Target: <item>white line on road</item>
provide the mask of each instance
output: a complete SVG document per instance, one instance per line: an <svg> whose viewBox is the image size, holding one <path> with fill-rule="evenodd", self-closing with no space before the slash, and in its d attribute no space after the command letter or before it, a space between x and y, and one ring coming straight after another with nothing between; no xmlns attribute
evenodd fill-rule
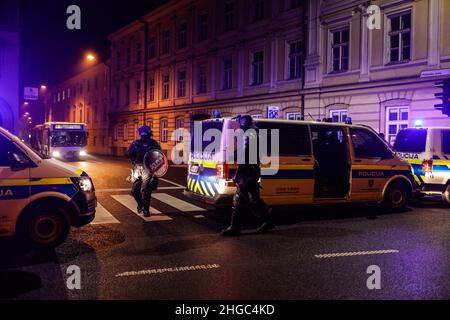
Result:
<svg viewBox="0 0 450 320"><path fill-rule="evenodd" d="M123 192L130 192L131 190L131 188L126 188L128 189L100 189L96 190L96 192L103 193ZM159 187L158 190L183 190L186 188L184 187Z"/></svg>
<svg viewBox="0 0 450 320"><path fill-rule="evenodd" d="M205 209L195 206L185 201L179 199L168 194L162 193L158 193L153 195L154 198L167 204L183 212L201 212L206 211Z"/></svg>
<svg viewBox="0 0 450 320"><path fill-rule="evenodd" d="M158 179L160 180L176 186L180 188L181 188L185 189L186 187L171 181L166 179L160 178Z"/></svg>
<svg viewBox="0 0 450 320"><path fill-rule="evenodd" d="M134 213L144 220L148 222L163 221L169 221L174 219L162 214L161 212L156 209L152 207L150 209L151 213L151 217L147 218L143 216L144 215L138 213L137 209L137 205L136 202L132 196L128 195L115 195L111 197L126 207Z"/></svg>
<svg viewBox="0 0 450 320"><path fill-rule="evenodd" d="M399 253L399 250L378 250L376 251L371 251L351 252L335 253L323 254L315 255L316 258L321 259L331 258L346 257L358 256L375 255L388 254Z"/></svg>
<svg viewBox="0 0 450 320"><path fill-rule="evenodd" d="M204 270L219 269L221 266L217 264L209 264L207 265L200 265L180 267L166 268L152 269L137 271L133 271L121 273L116 275L116 277L125 277L142 276L159 274L170 273L177 273L184 272L197 271Z"/></svg>
<svg viewBox="0 0 450 320"><path fill-rule="evenodd" d="M99 203L97 204L96 215L95 220L91 223L92 225L109 224L119 224L120 222L107 210Z"/></svg>

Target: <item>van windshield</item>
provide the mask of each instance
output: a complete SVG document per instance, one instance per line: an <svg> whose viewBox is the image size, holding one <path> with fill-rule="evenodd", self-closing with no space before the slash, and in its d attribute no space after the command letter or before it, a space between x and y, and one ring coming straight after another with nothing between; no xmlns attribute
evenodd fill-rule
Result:
<svg viewBox="0 0 450 320"><path fill-rule="evenodd" d="M426 151L426 147L427 129L407 129L399 132L394 147L395 151L399 152L403 152L420 153Z"/></svg>

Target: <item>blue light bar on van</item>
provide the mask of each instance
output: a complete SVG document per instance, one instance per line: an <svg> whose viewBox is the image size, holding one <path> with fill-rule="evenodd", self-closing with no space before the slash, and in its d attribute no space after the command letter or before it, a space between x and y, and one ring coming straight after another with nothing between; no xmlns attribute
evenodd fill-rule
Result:
<svg viewBox="0 0 450 320"><path fill-rule="evenodd" d="M73 124L58 124L54 125L54 130L83 130L84 128L84 126L83 125Z"/></svg>

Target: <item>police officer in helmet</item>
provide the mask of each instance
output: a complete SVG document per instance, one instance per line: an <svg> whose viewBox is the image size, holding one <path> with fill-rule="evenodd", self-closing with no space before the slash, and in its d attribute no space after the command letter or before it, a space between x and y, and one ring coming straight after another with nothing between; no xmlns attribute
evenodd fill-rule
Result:
<svg viewBox="0 0 450 320"><path fill-rule="evenodd" d="M159 143L153 139L152 140L153 134L151 128L147 126L143 126L138 129L139 134L141 138L133 142L126 154L133 164L133 174L134 180L132 188L132 194L136 201L138 206L137 209L139 213L143 213L144 217L150 217L150 204L152 191L156 190L158 186L158 178L153 176L149 171L144 169L144 158L148 151L153 150L161 150Z"/></svg>
<svg viewBox="0 0 450 320"><path fill-rule="evenodd" d="M249 209L254 214L261 217L264 221L263 225L256 232L263 233L275 228L272 222L271 214L263 200L261 199L260 192L261 188L259 182L261 175L261 171L259 159L259 155L253 155L257 163L252 163L252 156L250 153L250 146L254 143L258 144L257 135L257 128L254 126L252 117L248 115L239 117L240 126L243 131L247 133L244 137L243 145L244 145L243 151L245 156L244 163L238 163L238 169L233 179L237 186L237 190L233 200L232 217L230 227L221 232L223 236L236 236L240 234L241 230L241 218Z"/></svg>

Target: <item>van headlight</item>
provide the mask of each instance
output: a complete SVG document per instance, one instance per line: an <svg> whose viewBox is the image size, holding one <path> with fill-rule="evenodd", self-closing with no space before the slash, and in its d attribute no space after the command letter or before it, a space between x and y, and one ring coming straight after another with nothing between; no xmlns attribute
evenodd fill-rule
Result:
<svg viewBox="0 0 450 320"><path fill-rule="evenodd" d="M58 151L53 151L52 153L52 157L56 158L60 158L61 157L61 153Z"/></svg>
<svg viewBox="0 0 450 320"><path fill-rule="evenodd" d="M91 179L88 177L80 177L78 178L71 178L71 179L75 185L77 185L81 191L86 192L92 192L94 188Z"/></svg>
<svg viewBox="0 0 450 320"><path fill-rule="evenodd" d="M79 152L79 155L82 157L87 156L87 152L83 150Z"/></svg>

